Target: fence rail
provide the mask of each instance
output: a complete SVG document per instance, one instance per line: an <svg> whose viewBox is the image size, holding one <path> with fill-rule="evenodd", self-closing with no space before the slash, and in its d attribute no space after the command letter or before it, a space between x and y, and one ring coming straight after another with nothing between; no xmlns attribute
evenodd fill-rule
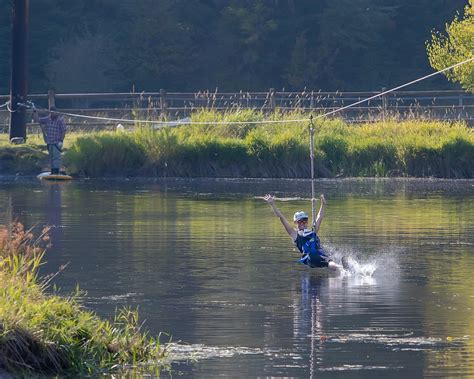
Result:
<svg viewBox="0 0 474 379"><path fill-rule="evenodd" d="M380 92L324 92L318 91L284 92L271 89L267 92L215 92L207 91L180 93L166 91L133 93L103 93L53 94L56 107L64 112L92 116L116 118L157 119L176 119L189 116L193 111L200 109L210 109L220 111L227 111L239 109L254 109L271 112L276 109L283 111L303 110L318 113L325 113L371 97L385 91L383 88ZM446 91L399 91L390 93L341 111L333 116L342 118L348 122L365 122L376 121L389 117L395 117L400 119L419 118L442 120L465 120L471 124L474 120L474 94L456 90ZM89 120L70 118L69 123L81 125L85 128L90 125L107 127L118 122L99 120ZM29 99L39 106L46 109L51 98L51 90L49 94L30 94ZM0 111L0 125L2 129L8 128L9 112L4 106ZM0 96L0 104L7 103L9 96Z"/></svg>

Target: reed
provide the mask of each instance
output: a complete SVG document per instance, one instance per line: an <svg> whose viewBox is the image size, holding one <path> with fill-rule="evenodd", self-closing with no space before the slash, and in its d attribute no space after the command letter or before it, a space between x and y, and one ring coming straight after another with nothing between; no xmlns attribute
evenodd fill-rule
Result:
<svg viewBox="0 0 474 379"><path fill-rule="evenodd" d="M192 113L191 120L202 124L157 128L148 124L138 124L128 132L71 133L66 139L65 160L68 171L74 174L89 176L148 176L213 177L263 177L310 178L309 157L309 136L307 123L295 123L290 120L310 118L308 114L298 110L291 112L276 111L269 114L262 111L236 109L231 111L200 110ZM393 176L416 177L472 178L474 174L472 163L474 159L474 132L463 122L447 122L420 120L401 121L394 119L379 122L353 125L338 119L321 119L315 123L316 176L329 177L360 177L368 176L389 177ZM1 160L3 147L0 142L0 166L19 165L19 158ZM264 123L276 119L280 123ZM248 123L253 121L264 122L257 124ZM29 161L35 161L32 154ZM209 123L218 121L218 125Z"/></svg>
<svg viewBox="0 0 474 379"><path fill-rule="evenodd" d="M7 227L0 227L0 279L2 283L2 290L0 296L0 367L18 376L28 377L39 374L46 375L90 375L124 365L134 365L151 362L158 367L166 352L160 345L159 340L148 336L141 328L136 310L123 309L118 312L113 321L103 320L90 311L82 307L78 301L79 291L67 298L45 293L53 276L38 278L38 269L42 262L45 250L41 245L48 242L48 229L44 229L38 237L34 237L31 230L26 230L21 223L15 223Z"/></svg>
<svg viewBox="0 0 474 379"><path fill-rule="evenodd" d="M81 173L89 175L107 175L126 174L131 171L138 175L166 176L235 177L310 177L308 124L291 122L308 116L298 111L287 113L276 111L271 114L253 110L237 110L223 113L207 110L192 114L192 121L204 122L197 125L184 125L170 128L154 129L147 125L139 125L125 137L122 133L107 132L78 139L67 154L69 162ZM338 176L400 176L462 178L469 178L473 176L472 162L474 157L474 135L463 122L405 121L390 120L382 122L350 126L341 120L318 120L315 126L316 175L329 177ZM279 120L283 123L246 124L247 121ZM218 125L206 124L206 121L223 123ZM140 152L136 160L132 152ZM105 159L109 153L114 159ZM131 154L126 158L120 154Z"/></svg>
<svg viewBox="0 0 474 379"><path fill-rule="evenodd" d="M146 156L144 150L147 146L144 143L140 144L136 143L136 136L123 133L100 132L96 134L85 134L81 137L78 137L72 145L67 151L66 158L68 168L71 172L89 176L120 175L126 175L133 174L146 163Z"/></svg>

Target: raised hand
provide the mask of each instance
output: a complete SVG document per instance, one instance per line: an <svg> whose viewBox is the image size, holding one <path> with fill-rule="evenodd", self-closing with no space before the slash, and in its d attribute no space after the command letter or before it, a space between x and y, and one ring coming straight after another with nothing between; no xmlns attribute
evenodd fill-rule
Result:
<svg viewBox="0 0 474 379"><path fill-rule="evenodd" d="M264 196L264 199L267 203L272 204L274 203L275 197L269 194L268 194Z"/></svg>

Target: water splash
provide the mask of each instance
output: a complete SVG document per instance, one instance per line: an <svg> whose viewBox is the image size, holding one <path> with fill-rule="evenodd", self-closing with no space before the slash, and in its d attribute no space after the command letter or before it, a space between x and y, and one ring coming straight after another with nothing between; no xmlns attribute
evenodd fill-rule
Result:
<svg viewBox="0 0 474 379"><path fill-rule="evenodd" d="M364 263L358 262L355 258L348 256L346 259L349 269L343 273L346 275L356 275L368 277L372 277L377 269L377 264L374 262Z"/></svg>
<svg viewBox="0 0 474 379"><path fill-rule="evenodd" d="M369 255L364 255L358 251L351 247L331 246L327 246L326 250L331 258L337 263L342 264L343 257L345 258L350 268L349 270L344 270L343 275L348 276L375 277L391 277L398 276L399 272L399 266L398 261L400 254L400 248L390 246L381 251L376 252Z"/></svg>

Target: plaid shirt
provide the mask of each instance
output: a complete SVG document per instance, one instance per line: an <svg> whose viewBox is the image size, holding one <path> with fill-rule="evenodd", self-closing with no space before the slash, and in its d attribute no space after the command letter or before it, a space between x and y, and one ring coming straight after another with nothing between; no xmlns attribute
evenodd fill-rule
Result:
<svg viewBox="0 0 474 379"><path fill-rule="evenodd" d="M45 142L48 144L55 144L59 142L63 142L66 132L67 128L63 118L58 116L54 121L50 116L45 116L47 117L42 117L38 119L39 123L45 126L43 129L45 134Z"/></svg>

